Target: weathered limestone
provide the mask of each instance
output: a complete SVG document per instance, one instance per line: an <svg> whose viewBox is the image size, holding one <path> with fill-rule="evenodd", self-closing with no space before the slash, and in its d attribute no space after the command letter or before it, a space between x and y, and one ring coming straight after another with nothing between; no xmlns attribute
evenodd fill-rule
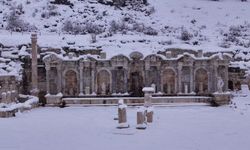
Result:
<svg viewBox="0 0 250 150"><path fill-rule="evenodd" d="M4 118L15 117L15 114L16 110L10 110L8 111L0 111L0 118Z"/></svg>
<svg viewBox="0 0 250 150"><path fill-rule="evenodd" d="M106 59L106 52L101 52L100 55L101 60L102 59Z"/></svg>
<svg viewBox="0 0 250 150"><path fill-rule="evenodd" d="M126 106L123 102L123 100L119 100L118 107L118 121L119 125L116 127L120 129L124 128L128 128L129 126L129 124L127 122L127 116L126 112L127 104Z"/></svg>
<svg viewBox="0 0 250 150"><path fill-rule="evenodd" d="M38 79L37 64L37 36L36 34L32 34L31 37L32 54L32 85L31 94L35 96L38 96Z"/></svg>
<svg viewBox="0 0 250 150"><path fill-rule="evenodd" d="M49 105L52 105L50 104L54 105L53 104L58 105L62 102L62 97L63 97L62 93L58 93L57 95L51 95L49 94L45 95L46 99L46 103Z"/></svg>
<svg viewBox="0 0 250 150"><path fill-rule="evenodd" d="M153 107L151 106L152 107L148 107L146 110L146 119L148 123L152 123L153 121L153 115L154 111L153 113Z"/></svg>
<svg viewBox="0 0 250 150"><path fill-rule="evenodd" d="M164 52L156 54L152 54L145 56L139 52L132 52L129 56L121 55L114 56L109 59L103 56L105 54L99 53L97 57L88 55L84 56L77 54L71 57L70 51L64 56L54 54L49 54L43 57L46 68L46 73L50 77L46 77L47 87L47 93L51 95L57 94L52 90L51 82L56 82L58 85L58 93L62 92L63 96L80 97L99 96L104 97L116 95L129 95L135 97L143 97L142 87L147 86L152 86L155 90L155 95L161 94L164 96L170 96L183 95L188 96L192 95L203 96L208 96L217 91L217 77L221 76L225 84L222 88L226 93L227 89L228 75L227 70L230 58L227 54L222 53L214 54L208 54L201 51L190 51L181 53L177 53L174 51L169 50ZM53 75L52 73L53 68L61 68L56 70L58 72ZM146 93L144 97L149 97Z"/></svg>
<svg viewBox="0 0 250 150"><path fill-rule="evenodd" d="M145 118L146 120L145 116L146 117L145 115L145 110L146 112L145 107L140 107L137 111L137 124L136 128L139 129L146 129L146 125Z"/></svg>
<svg viewBox="0 0 250 150"><path fill-rule="evenodd" d="M8 93L5 92L1 93L2 101L0 102L4 103L7 103L7 94Z"/></svg>
<svg viewBox="0 0 250 150"><path fill-rule="evenodd" d="M219 93L217 92L213 94L213 100L214 104L218 106L230 104L229 103L231 99L231 95L232 96L230 92L223 93Z"/></svg>
<svg viewBox="0 0 250 150"><path fill-rule="evenodd" d="M144 92L144 105L145 107L149 107L152 106L152 95L154 92L154 88L152 87L145 87L141 90Z"/></svg>

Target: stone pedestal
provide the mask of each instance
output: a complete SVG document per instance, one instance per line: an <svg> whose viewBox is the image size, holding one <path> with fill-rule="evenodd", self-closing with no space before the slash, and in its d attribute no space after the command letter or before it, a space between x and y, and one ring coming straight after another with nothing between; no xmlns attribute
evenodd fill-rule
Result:
<svg viewBox="0 0 250 150"><path fill-rule="evenodd" d="M137 112L137 124L136 128L139 129L146 129L145 118L145 108L142 107L138 109Z"/></svg>
<svg viewBox="0 0 250 150"><path fill-rule="evenodd" d="M15 117L15 114L16 110L11 110L9 111L0 111L0 118L4 118Z"/></svg>
<svg viewBox="0 0 250 150"><path fill-rule="evenodd" d="M217 92L215 93L213 93L213 100L214 104L218 106L225 105L229 104L229 103L231 99L231 93L229 92L225 92L221 93Z"/></svg>
<svg viewBox="0 0 250 150"><path fill-rule="evenodd" d="M1 92L2 102L3 103L7 103L7 94L8 93L4 92L2 94Z"/></svg>
<svg viewBox="0 0 250 150"><path fill-rule="evenodd" d="M85 93L86 95L90 95L90 87L85 87Z"/></svg>
<svg viewBox="0 0 250 150"><path fill-rule="evenodd" d="M148 123L152 123L153 121L153 107L148 107L146 111L146 115L147 121Z"/></svg>
<svg viewBox="0 0 250 150"><path fill-rule="evenodd" d="M126 111L127 106L124 104L122 104L118 106L118 121L119 125L116 127L120 129L124 128L128 128L129 126L127 122L127 118Z"/></svg>
<svg viewBox="0 0 250 150"><path fill-rule="evenodd" d="M33 88L30 92L32 96L34 96L38 97L39 91L36 87L34 90Z"/></svg>
<svg viewBox="0 0 250 150"><path fill-rule="evenodd" d="M56 105L60 104L62 100L60 99L64 96L61 94L53 95L47 94L46 96L45 94L47 104L52 104Z"/></svg>
<svg viewBox="0 0 250 150"><path fill-rule="evenodd" d="M242 84L241 87L241 91L239 93L240 96L246 97L249 93L249 88L247 84Z"/></svg>
<svg viewBox="0 0 250 150"><path fill-rule="evenodd" d="M150 87L145 87L141 90L144 92L144 105L145 107L149 107L152 106L152 95L154 92L154 88Z"/></svg>

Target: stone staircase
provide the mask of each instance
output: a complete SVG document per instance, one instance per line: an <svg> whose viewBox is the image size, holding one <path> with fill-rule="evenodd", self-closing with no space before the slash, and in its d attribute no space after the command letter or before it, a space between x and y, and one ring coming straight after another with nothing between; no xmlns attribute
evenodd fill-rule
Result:
<svg viewBox="0 0 250 150"><path fill-rule="evenodd" d="M132 106L143 105L144 101L144 97L78 97L76 98L72 97L68 97L66 98L62 98L63 101L65 101L66 105L70 105L70 106L74 105L78 105L93 106L91 105L100 106L104 106L117 105L119 99L123 99L125 104ZM187 106L191 104L202 105L209 105L212 99L212 97L198 96L166 96L164 97L152 97L152 104L155 105L176 105L178 104L183 105L187 105Z"/></svg>

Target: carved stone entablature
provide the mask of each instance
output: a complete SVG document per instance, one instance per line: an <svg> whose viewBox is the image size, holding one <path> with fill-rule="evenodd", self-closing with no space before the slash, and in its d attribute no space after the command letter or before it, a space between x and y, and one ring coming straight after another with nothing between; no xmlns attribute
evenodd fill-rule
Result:
<svg viewBox="0 0 250 150"><path fill-rule="evenodd" d="M63 61L55 54L50 54L46 56L43 58L43 59L45 63L52 63L55 62L60 63Z"/></svg>
<svg viewBox="0 0 250 150"><path fill-rule="evenodd" d="M190 56L185 54L181 57L180 57L178 61L183 63L181 64L184 66L192 66L194 61L194 60L195 59Z"/></svg>
<svg viewBox="0 0 250 150"><path fill-rule="evenodd" d="M111 58L111 65L114 67L122 67L127 68L128 66L129 58L125 57L127 56L122 55L118 55Z"/></svg>
<svg viewBox="0 0 250 150"><path fill-rule="evenodd" d="M133 52L129 55L131 59L138 60L142 59L143 58L143 54L137 51L136 51L134 52Z"/></svg>
<svg viewBox="0 0 250 150"><path fill-rule="evenodd" d="M162 58L153 54L151 55L147 55L149 56L145 57L144 62L145 60L145 66L146 70L148 70L150 66L155 66L159 68L160 68L162 60Z"/></svg>

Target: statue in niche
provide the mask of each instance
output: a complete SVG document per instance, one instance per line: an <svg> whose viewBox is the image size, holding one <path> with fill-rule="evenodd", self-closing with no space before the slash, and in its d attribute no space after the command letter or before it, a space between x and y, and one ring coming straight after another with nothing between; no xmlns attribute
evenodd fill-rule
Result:
<svg viewBox="0 0 250 150"><path fill-rule="evenodd" d="M151 85L151 86L154 90L154 94L156 91L156 86L153 82Z"/></svg>
<svg viewBox="0 0 250 150"><path fill-rule="evenodd" d="M104 82L101 84L101 93L102 95L106 95L106 86Z"/></svg>
<svg viewBox="0 0 250 150"><path fill-rule="evenodd" d="M218 77L217 82L217 89L219 93L222 93L223 91L224 82L221 77Z"/></svg>

